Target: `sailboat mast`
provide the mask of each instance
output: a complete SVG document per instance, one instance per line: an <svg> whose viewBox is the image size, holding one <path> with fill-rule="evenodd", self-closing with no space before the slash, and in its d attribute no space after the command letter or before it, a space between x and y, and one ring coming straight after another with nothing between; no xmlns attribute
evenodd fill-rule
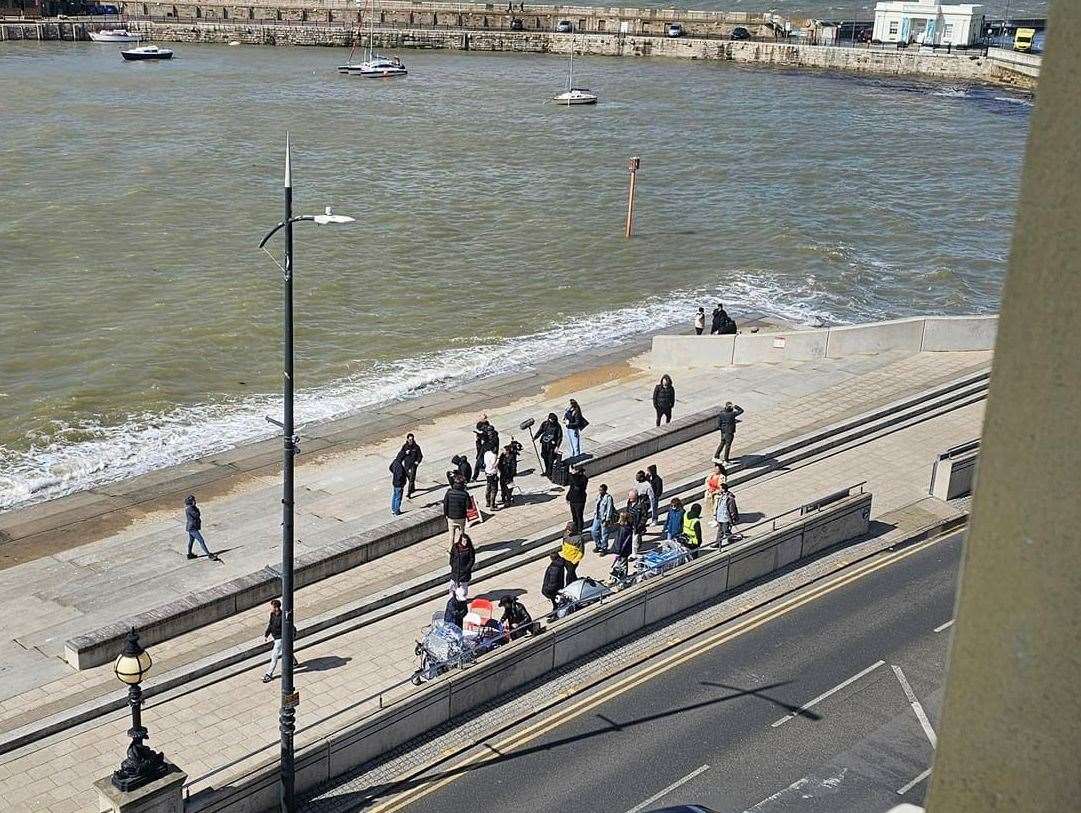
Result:
<svg viewBox="0 0 1081 813"><path fill-rule="evenodd" d="M370 63L373 57L374 20L374 0L371 1L371 10L369 22L369 38L368 61Z"/></svg>
<svg viewBox="0 0 1081 813"><path fill-rule="evenodd" d="M573 66L574 44L574 39L572 36L572 42L570 54L569 70L568 79L568 83L567 87L568 91L573 87Z"/></svg>

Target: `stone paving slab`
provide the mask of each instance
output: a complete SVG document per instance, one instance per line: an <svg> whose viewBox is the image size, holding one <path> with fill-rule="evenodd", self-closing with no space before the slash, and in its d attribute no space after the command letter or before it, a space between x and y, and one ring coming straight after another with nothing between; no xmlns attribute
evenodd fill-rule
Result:
<svg viewBox="0 0 1081 813"><path fill-rule="evenodd" d="M264 665L256 663L231 669L209 681L198 681L183 691L152 699L144 716L154 736L153 745L164 750L188 771L195 791L224 783L228 776L272 756L276 741L277 683L265 687L258 678ZM737 492L743 512L774 514L860 479L869 479L876 496L875 515L925 495L933 453L979 433L983 405L974 405L785 473L776 473ZM313 665L297 674L303 695L298 742L308 742L376 708L377 702L364 699L410 673L414 667L413 637L445 600L440 598L381 623L359 624L347 633L301 641L300 660ZM35 769L54 777L62 765L66 781L87 790L119 760L127 723L121 712L49 738L0 759L0 798L15 798L15 810L56 810L48 787L30 788L18 779ZM478 546L500 545L512 530L517 537L526 532L517 517L550 527L566 515L561 499L519 510L507 510L475 531ZM878 398L929 384L925 363L916 358L897 360L864 384ZM757 439L791 426L796 415L816 414L816 406L811 400L787 404L744 424L736 438L740 448L756 448ZM716 438L704 438L653 457L670 482L694 475L711 452ZM475 586L475 590L524 590L524 600L534 611L543 611L545 603L536 596L544 561L537 561ZM161 666L170 660L169 646L193 651L217 645L224 631L250 638L261 633L261 614L255 613L209 629L218 639L180 640L155 647L154 654ZM62 680L32 693L5 701L4 714L27 713L64 688ZM415 567L446 560L445 540L437 540L426 553L413 550ZM936 358L935 372L952 379L972 365L974 358L959 358L946 365ZM581 572L602 575L609 563L588 554ZM825 419L838 417L826 409L841 392L820 393L817 410ZM604 475L622 490L635 466ZM92 794L75 797L85 810L92 809ZM869 404L866 396L853 400L852 407ZM225 773L217 769L238 759ZM239 726L246 732L242 739L235 735ZM361 581L368 567L354 574ZM393 583L394 571L383 576ZM97 676L104 686L104 669ZM69 765L64 759L79 754Z"/></svg>

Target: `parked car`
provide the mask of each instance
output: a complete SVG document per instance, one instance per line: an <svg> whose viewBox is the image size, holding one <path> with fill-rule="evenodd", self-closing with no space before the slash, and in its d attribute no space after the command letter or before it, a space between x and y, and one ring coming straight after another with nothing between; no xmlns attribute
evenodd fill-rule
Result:
<svg viewBox="0 0 1081 813"><path fill-rule="evenodd" d="M740 26L733 29L731 36L731 39L736 40L747 40L751 39L751 35L748 29Z"/></svg>
<svg viewBox="0 0 1081 813"><path fill-rule="evenodd" d="M560 33L570 33L574 31L573 25L570 21L566 20L560 20L557 24L556 31Z"/></svg>
<svg viewBox="0 0 1081 813"><path fill-rule="evenodd" d="M683 36L685 32L681 24L677 23L672 23L668 25L666 32L666 36L670 38L677 38Z"/></svg>
<svg viewBox="0 0 1081 813"><path fill-rule="evenodd" d="M510 29L516 31L520 31L524 29L523 21L519 18L513 18L510 23Z"/></svg>

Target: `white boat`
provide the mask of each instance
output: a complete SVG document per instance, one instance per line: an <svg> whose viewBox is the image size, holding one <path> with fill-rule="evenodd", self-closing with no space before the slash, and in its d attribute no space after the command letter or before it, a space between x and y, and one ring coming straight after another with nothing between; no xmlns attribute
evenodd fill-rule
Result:
<svg viewBox="0 0 1081 813"><path fill-rule="evenodd" d="M599 97L588 89L582 88L572 88L553 97L553 102L563 105L583 105L596 104Z"/></svg>
<svg viewBox="0 0 1081 813"><path fill-rule="evenodd" d="M164 60L171 59L173 55L173 50L160 48L155 45L147 45L134 48L125 49L121 50L121 54L124 60L129 61L154 60Z"/></svg>
<svg viewBox="0 0 1081 813"><path fill-rule="evenodd" d="M137 33L132 33L125 29L104 29L97 32L90 32L89 36L92 41L112 43L121 42L137 42L141 40L141 35Z"/></svg>
<svg viewBox="0 0 1081 813"><path fill-rule="evenodd" d="M338 73L359 76L366 78L390 78L404 76L408 73L405 64L397 57L391 58L373 54L374 24L374 0L373 1L369 21L368 52L366 60L360 63L353 63L353 54L355 50L355 45L346 64L338 66Z"/></svg>
<svg viewBox="0 0 1081 813"><path fill-rule="evenodd" d="M586 88L579 88L573 87L573 66L574 44L572 39L572 46L570 55L567 87L565 91L553 97L552 101L557 104L569 106L576 105L590 105L598 103L598 95Z"/></svg>

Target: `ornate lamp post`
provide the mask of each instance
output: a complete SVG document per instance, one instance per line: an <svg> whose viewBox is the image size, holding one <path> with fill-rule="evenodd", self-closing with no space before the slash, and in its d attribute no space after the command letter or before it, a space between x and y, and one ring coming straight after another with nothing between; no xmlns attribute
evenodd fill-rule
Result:
<svg viewBox="0 0 1081 813"><path fill-rule="evenodd" d="M129 702L132 718L132 726L127 734L132 738L127 753L118 770L113 773L111 783L120 791L129 792L161 777L168 771L163 754L152 750L142 743L150 736L141 721L142 694L140 684L147 675L152 665L152 660L149 654L139 643L137 634L133 627L129 633L124 649L114 664L114 671L118 679L129 686Z"/></svg>

